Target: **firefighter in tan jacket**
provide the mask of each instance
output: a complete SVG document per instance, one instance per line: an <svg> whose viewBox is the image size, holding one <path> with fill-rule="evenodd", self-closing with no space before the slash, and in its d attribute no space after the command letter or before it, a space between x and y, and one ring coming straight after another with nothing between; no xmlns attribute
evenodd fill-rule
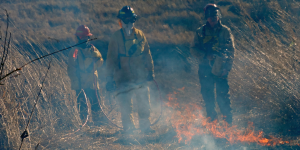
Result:
<svg viewBox="0 0 300 150"><path fill-rule="evenodd" d="M196 30L196 33L190 49L191 54L200 62L198 72L201 86L201 90L202 96L206 106L207 116L213 120L217 119L217 114L215 110L215 97L220 108L221 112L225 116L225 120L230 124L232 123L232 116L230 104L229 93L229 87L227 78L228 74L231 69L233 61L234 55L234 41L233 37L229 28L224 25L220 23L221 14L219 8L214 4L209 4L204 7L205 15L206 20L207 18L207 23L203 26ZM214 91L216 85L216 97Z"/></svg>
<svg viewBox="0 0 300 150"><path fill-rule="evenodd" d="M154 74L154 68L151 54L149 46L145 36L141 30L134 28L134 24L137 15L135 14L133 9L129 6L124 6L119 12L118 16L121 29L115 32L111 38L108 49L107 60L107 85L106 87L108 91L113 91L117 89L116 93L116 97L121 109L121 116L124 132L130 133L135 129L132 119L131 115L132 107L131 100L134 95L138 104L139 125L142 132L147 134L155 132L150 127L150 119L149 90L147 86L147 81L153 80Z"/></svg>
<svg viewBox="0 0 300 150"><path fill-rule="evenodd" d="M88 114L88 109L84 95L81 91L83 89L86 94L89 101L91 105L91 110L92 118L95 124L98 125L101 123L100 120L101 109L100 108L96 92L97 92L99 87L98 82L98 74L97 69L103 65L103 60L101 54L97 48L90 43L86 42L76 47L70 51L68 58L68 66L67 70L71 81L71 89L76 91L76 95L78 96L77 102L78 106L78 110L83 124ZM77 36L78 44L88 40L90 36L92 36L88 27L84 25L82 25L77 28L75 35Z"/></svg>

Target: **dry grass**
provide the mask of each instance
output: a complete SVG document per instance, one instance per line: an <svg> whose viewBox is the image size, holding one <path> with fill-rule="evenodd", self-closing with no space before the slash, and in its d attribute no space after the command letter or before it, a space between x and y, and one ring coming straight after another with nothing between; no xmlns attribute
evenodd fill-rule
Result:
<svg viewBox="0 0 300 150"><path fill-rule="evenodd" d="M192 40L195 29L204 23L202 8L209 1L183 0L143 0L135 1L127 0L121 1L101 0L77 0L63 1L53 0L49 1L37 0L20 1L16 0L6 1L0 1L1 6L9 11L11 19L10 31L13 35L12 47L6 67L6 72L25 63L31 59L54 51L74 43L74 33L77 26L84 23L89 26L94 36L100 39L95 44L105 57L109 38L119 27L116 19L117 11L124 5L131 5L140 17L135 25L144 31L150 43L155 61L157 73L157 79L162 91L165 102L165 95L185 86L186 91L178 97L182 104L189 102L196 102L203 105L199 91L196 62L192 59L188 59L192 65L192 73L186 73L177 65L166 65L166 60L171 62L175 47L179 47L184 53L188 51L189 42ZM230 27L234 35L237 50L234 66L229 76L231 97L234 116L234 123L240 126L244 126L251 120L257 128L265 132L286 138L295 138L299 136L299 94L299 75L300 71L299 62L299 13L299 1L286 0L280 1L241 0L229 0L230 4L220 3L223 14L223 23ZM159 140L155 142L135 143L131 145L123 145L113 142L121 136L105 137L99 136L99 132L113 132L118 129L109 126L97 127L87 131L69 135L80 126L76 106L75 93L70 88L70 81L66 73L66 56L58 54L53 57L42 60L24 68L18 77L6 79L4 86L0 86L0 137L8 137L1 138L0 147L6 148L17 149L20 143L20 135L23 131L39 90L40 85L46 71L49 59L53 59L52 67L29 128L30 136L24 142L23 149L34 149L39 142L39 149L203 149L200 144L183 145L170 137L163 137L164 133L170 130L170 125L163 120L154 127L157 133L154 138ZM0 23L2 34L5 23L5 13L0 12ZM294 147L279 147L274 149L298 149ZM256 145L250 145L251 149L264 149ZM169 115L169 111L164 111L164 116ZM239 150L242 144L237 146Z"/></svg>

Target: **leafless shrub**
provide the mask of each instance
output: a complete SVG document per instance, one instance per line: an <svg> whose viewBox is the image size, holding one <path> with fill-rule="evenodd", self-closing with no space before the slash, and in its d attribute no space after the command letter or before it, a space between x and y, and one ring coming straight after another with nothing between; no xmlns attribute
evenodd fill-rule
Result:
<svg viewBox="0 0 300 150"><path fill-rule="evenodd" d="M231 99L235 117L234 122L239 125L247 124L249 120L253 121L255 126L268 132L284 135L279 133L292 134L287 130L296 131L299 120L299 75L300 71L299 62L300 58L299 51L299 1L284 0L280 1L238 0L228 0L231 4L221 6L224 24L230 27L234 35L237 50L233 69L230 74ZM105 58L109 38L113 32L119 29L116 18L117 12L123 5L132 5L140 17L135 25L144 31L149 42L154 55L159 57L164 51L167 55L171 48L179 46L181 50L188 51L189 44L193 37L193 33L200 25L205 23L202 8L208 1L190 0L186 1L178 0L168 1L164 0L126 1L99 0L45 1L30 1L26 2L15 0L13 4L1 3L9 10L19 10L10 12L11 22L10 27L14 29L14 37L10 46L10 54L15 57L8 56L5 62L7 68L12 69L16 66L20 66L34 58L39 57L57 50L74 41L73 34L78 25L85 24L89 26L93 34L100 39L94 42ZM45 83L41 98L32 119L30 130L31 136L25 140L24 149L32 149L39 144L38 148L51 149L64 149L71 148L94 149L98 147L109 149L174 149L180 147L187 149L191 147L181 145L175 142L150 144L125 146L117 144L113 144L114 138L108 139L95 135L98 131L103 129L112 132L116 130L109 127L96 129L86 133L72 136L65 136L80 127L74 92L70 88L70 82L66 74L66 56L57 56L53 58L52 69ZM34 105L34 100L38 92L41 78L45 76L44 72L48 59L44 59L35 62L21 71L19 76L5 79L5 85L0 87L0 111L1 117L0 134L5 133L7 138L8 147L18 148L20 144L20 136L24 130L28 117ZM174 73L156 72L161 89L165 93L171 92L186 85L187 92L182 97L182 104L192 101L202 104L203 102L200 98L196 63L192 63L192 73ZM157 126L157 130L164 126L163 122ZM3 73L11 70L4 69ZM58 40L49 40L50 37Z"/></svg>

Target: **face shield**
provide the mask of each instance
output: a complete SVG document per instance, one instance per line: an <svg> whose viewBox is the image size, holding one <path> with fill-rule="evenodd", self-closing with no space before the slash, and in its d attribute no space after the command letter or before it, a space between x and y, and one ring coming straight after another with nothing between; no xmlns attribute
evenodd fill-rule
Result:
<svg viewBox="0 0 300 150"><path fill-rule="evenodd" d="M221 14L220 10L218 8L210 7L205 11L205 17L206 19L210 18L214 19L215 18L221 18L222 17Z"/></svg>
<svg viewBox="0 0 300 150"><path fill-rule="evenodd" d="M121 20L122 26L127 36L130 36L133 31L134 24L135 20L123 20L125 21Z"/></svg>
<svg viewBox="0 0 300 150"><path fill-rule="evenodd" d="M219 20L221 17L221 13L219 9L214 7L209 7L205 12L205 17L209 23L211 27L214 27L217 23L218 25Z"/></svg>

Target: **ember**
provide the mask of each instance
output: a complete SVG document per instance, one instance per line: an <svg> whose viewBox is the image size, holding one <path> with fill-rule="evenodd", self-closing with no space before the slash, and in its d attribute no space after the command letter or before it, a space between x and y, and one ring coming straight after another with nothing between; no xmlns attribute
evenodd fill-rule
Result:
<svg viewBox="0 0 300 150"><path fill-rule="evenodd" d="M173 114L167 118L171 123L177 134L178 142L182 141L184 136L186 138L185 141L186 144L190 142L194 135L200 135L209 134L217 138L224 138L228 140L232 144L239 142L254 143L264 146L274 146L282 144L298 145L300 144L292 144L288 141L284 141L280 138L272 137L274 136L269 136L266 139L263 135L265 134L261 131L255 131L254 129L253 123L249 123L247 129L240 129L235 126L229 126L227 122L223 120L223 121L219 122L216 120L210 122L210 118L206 118L202 113L202 108L196 104L192 103L181 105L177 102L176 93L175 91L173 94L168 94L168 101L166 105L174 110ZM185 89L182 87L181 91Z"/></svg>

